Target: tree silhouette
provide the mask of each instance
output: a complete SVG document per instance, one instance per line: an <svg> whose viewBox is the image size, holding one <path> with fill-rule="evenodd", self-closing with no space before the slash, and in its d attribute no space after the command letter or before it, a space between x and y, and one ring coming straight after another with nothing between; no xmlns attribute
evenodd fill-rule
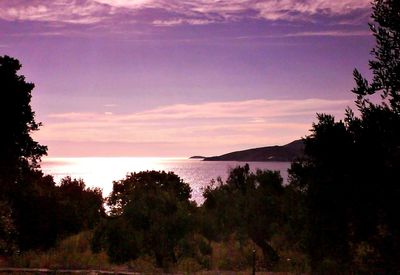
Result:
<svg viewBox="0 0 400 275"><path fill-rule="evenodd" d="M159 267L166 267L169 263L177 261L176 250L179 242L192 231L194 205L189 201L191 189L188 184L183 182L178 176L171 172L146 171L127 175L125 179L113 182L113 190L108 200L112 216L103 225L98 227L96 231L93 246L97 250L103 248L107 251L111 260L115 262L122 262L136 258L141 255L147 254L155 257L156 263Z"/></svg>
<svg viewBox="0 0 400 275"><path fill-rule="evenodd" d="M239 166L231 170L228 178L225 184L220 181L218 186L208 186L204 191L203 195L205 199L202 209L204 215L203 233L208 239L220 240L234 234L245 239L249 238L262 250L264 258L264 264L270 268L279 261L279 256L277 252L271 245L272 236L278 232L278 228L283 229L284 219L283 206L284 188L282 184L283 180L279 172L266 170L266 171L257 170L255 174L251 172L248 163L244 167Z"/></svg>
<svg viewBox="0 0 400 275"><path fill-rule="evenodd" d="M376 40L376 45L371 52L374 58L368 62L373 74L373 78L371 83L360 74L358 70L353 71L357 86L352 90L357 96L357 103L361 111L374 105L369 101L368 96L378 93L384 101L388 101L388 105L384 104L384 107L390 108L395 113L400 114L400 47L400 3L395 0L375 0L373 3L373 9L372 18L375 22L370 24L370 28Z"/></svg>
<svg viewBox="0 0 400 275"><path fill-rule="evenodd" d="M376 45L371 53L373 57L369 63L373 76L371 83L355 69L354 74L356 87L351 91L357 95L356 104L360 115L357 117L351 109L347 109L345 121L336 122L331 115L318 115L318 123L313 125L312 134L305 139L305 151L306 157L292 164L291 172L292 180L291 184L305 195L307 214L307 236L308 250L313 271L348 272L351 268L360 271L385 272L392 275L400 270L400 223L398 216L400 189L399 179L400 175L400 2L393 0L374 0L372 17L375 22L369 26L376 39ZM371 100L371 95L381 95L381 101Z"/></svg>
<svg viewBox="0 0 400 275"><path fill-rule="evenodd" d="M353 138L355 153L357 157L354 168L363 172L357 174L355 180L361 188L358 192L354 192L353 198L358 201L352 209L354 231L353 235L356 248L368 246L370 253L364 253L363 264L392 273L400 271L400 265L398 261L400 257L400 223L397 210L400 209L400 203L398 199L400 195L400 48L400 2L393 0L374 0L372 17L375 22L369 26L376 40L376 44L371 53L373 57L369 62L373 77L370 84L356 69L354 75L357 84L353 91L357 96L357 104L361 116L357 117L348 109L347 116L348 129ZM381 102L370 101L370 95L377 95L381 96Z"/></svg>
<svg viewBox="0 0 400 275"><path fill-rule="evenodd" d="M66 177L61 180L60 185L57 189L57 193L59 206L59 214L58 223L61 225L62 231L65 235L77 233L83 230L93 229L100 219L105 216L105 211L103 205L104 202L101 189L97 188L87 188L83 180L81 179L73 179L69 177Z"/></svg>
<svg viewBox="0 0 400 275"><path fill-rule="evenodd" d="M2 127L0 135L0 204L9 207L9 214L2 213L2 225L0 225L0 242L6 240L7 243L17 243L21 246L24 239L30 242L35 242L34 231L35 226L27 221L24 217L34 217L33 213L35 209L29 208L29 203L39 209L39 205L44 205L45 201L35 204L31 192L33 184L30 182L33 178L36 181L46 182L45 178L38 180L37 175L43 176L36 169L41 156L46 154L47 148L32 139L31 133L39 129L40 123L35 122L35 114L30 106L31 94L34 84L26 82L24 76L18 75L21 65L18 60L7 56L0 56L0 116L2 120ZM42 235L49 231L43 230L44 224L42 224L42 229L39 229ZM10 233L11 224L14 231L18 231L18 234ZM35 221L35 225L39 225L41 221ZM51 240L51 235L46 237ZM18 243L15 238L19 238Z"/></svg>
<svg viewBox="0 0 400 275"><path fill-rule="evenodd" d="M27 166L31 168L36 168L41 157L46 154L47 147L41 145L37 142L33 140L30 134L39 129L40 123L35 122L35 115L30 105L31 97L31 93L34 87L34 84L26 82L24 76L16 74L21 67L20 62L16 59L6 56L0 56L0 116L2 119L2 128L0 136L0 194L4 194L7 189L18 180L23 166Z"/></svg>

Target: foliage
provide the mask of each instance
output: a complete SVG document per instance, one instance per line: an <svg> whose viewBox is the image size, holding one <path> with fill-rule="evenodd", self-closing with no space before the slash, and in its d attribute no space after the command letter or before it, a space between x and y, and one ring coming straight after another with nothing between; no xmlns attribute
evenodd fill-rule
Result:
<svg viewBox="0 0 400 275"><path fill-rule="evenodd" d="M395 0L375 0L373 3L373 10L372 17L374 23L370 24L370 28L376 40L376 45L371 52L374 58L368 62L373 74L373 78L371 84L355 69L354 75L357 86L352 90L357 95L357 102L361 110L371 107L371 103L367 96L379 93L383 101L388 101L389 105L384 104L384 108L390 108L394 113L399 114L400 110L400 19L399 10L400 12L400 3Z"/></svg>
<svg viewBox="0 0 400 275"><path fill-rule="evenodd" d="M104 215L103 200L100 189L94 189L86 188L82 180L77 180L67 177L61 180L61 186L56 186L51 176L44 176L42 172L38 171L31 171L24 177L24 181L20 183L17 194L13 194L13 208L16 226L18 233L18 242L20 249L24 250L40 248L45 249L53 247L58 239L92 228L99 222L102 215Z"/></svg>
<svg viewBox="0 0 400 275"><path fill-rule="evenodd" d="M0 255L9 255L14 253L16 249L16 245L15 241L17 233L12 216L12 211L10 207L4 202L0 200Z"/></svg>
<svg viewBox="0 0 400 275"><path fill-rule="evenodd" d="M3 119L2 131L0 135L0 200L5 202L11 210L10 222L15 227L18 234L12 234L13 241L20 246L25 234L25 229L23 225L32 215L22 215L25 207L42 205L46 204L46 208L50 202L46 201L36 202L34 199L24 200L38 180L38 171L34 170L38 167L38 162L41 156L45 155L47 148L34 141L30 135L33 132L39 129L40 123L35 122L35 114L30 107L31 94L34 84L26 82L24 76L16 74L21 67L19 61L8 56L0 56L0 115ZM32 239L28 238L25 240L35 242L34 238ZM34 222L38 227L40 221ZM20 204L24 201L28 204ZM51 240L51 233L49 237ZM36 182L31 184L32 181Z"/></svg>
<svg viewBox="0 0 400 275"><path fill-rule="evenodd" d="M49 176L45 176L39 171L29 171L24 173L24 177L20 182L14 193L10 195L16 227L18 232L18 245L21 250L25 250L33 248L47 248L55 244L57 237L57 233L59 230L57 222L58 214L57 200L54 180Z"/></svg>
<svg viewBox="0 0 400 275"><path fill-rule="evenodd" d="M41 156L46 154L47 148L34 141L30 135L34 131L38 131L40 124L35 121L35 114L30 107L31 93L34 87L34 84L26 82L24 76L16 74L21 67L19 61L8 56L0 56L0 117L4 118L2 125L2 131L0 137L0 196L6 194L10 187L19 180L21 169L25 166L32 168L36 168Z"/></svg>
<svg viewBox="0 0 400 275"><path fill-rule="evenodd" d="M219 185L207 187L204 192L205 201L202 207L202 232L207 238L217 241L229 239L234 234L239 241L243 241L249 238L261 249L264 258L263 265L270 268L279 261L279 256L277 251L273 247L271 242L275 235L280 235L289 234L293 225L290 224L289 217L294 221L294 217L299 215L293 211L291 213L288 208L289 202L286 197L286 188L282 185L283 181L278 171L263 171L259 170L255 173L251 173L247 164L242 167L237 167L231 171L225 185L220 179Z"/></svg>
<svg viewBox="0 0 400 275"><path fill-rule="evenodd" d="M90 251L90 241L92 237L92 233L89 231L85 231L69 237L61 241L57 246L46 251L36 250L30 250L14 256L10 259L10 264L15 267L38 268L63 269L107 269L111 267L107 255L104 253L99 253L95 254Z"/></svg>
<svg viewBox="0 0 400 275"><path fill-rule="evenodd" d="M48 248L54 245L59 238L85 229L92 228L100 220L100 216L104 213L101 189L86 189L82 180L63 179L60 186L56 186L51 176L45 176L39 169L39 163L42 156L46 154L47 148L34 141L30 135L42 125L35 121L35 114L30 106L31 96L34 84L26 82L24 76L18 75L21 65L18 60L3 55L0 59L0 116L4 118L2 131L0 137L0 191L1 213L0 232L1 252L10 251L11 247L17 246L23 250L38 248Z"/></svg>
<svg viewBox="0 0 400 275"><path fill-rule="evenodd" d="M153 171L128 174L125 179L113 183L113 191L108 199L108 203L112 217L97 229L95 240L92 247L96 249L104 248L113 262L124 262L131 259L135 259L141 255L149 255L154 256L159 267L164 267L177 261L175 250L182 239L192 231L193 221L192 215L196 206L189 201L191 191L189 185L183 182L178 176L171 172L170 173Z"/></svg>
<svg viewBox="0 0 400 275"><path fill-rule="evenodd" d="M103 205L102 191L98 188L87 188L82 179L71 179L70 177L66 177L61 180L60 186L57 189L57 193L60 210L59 210L62 214L59 221L64 231L68 234L77 233L83 230L93 229L99 222L101 218L105 216L105 211Z"/></svg>
<svg viewBox="0 0 400 275"><path fill-rule="evenodd" d="M304 140L306 157L292 164L291 172L293 188L304 195L307 210L306 241L313 271L347 272L351 270L393 273L400 271L398 260L400 256L400 223L398 219L400 188L398 181L400 177L400 7L399 1L385 0L374 0L373 5L373 14L374 24L369 25L376 39L376 46L372 51L373 58L369 63L374 77L370 84L356 69L354 75L357 86L352 90L357 96L356 102L360 116L356 116L352 110L347 109L345 121L336 122L331 115L318 115L318 123L313 125L312 134ZM370 99L373 94L381 96L381 103Z"/></svg>
<svg viewBox="0 0 400 275"><path fill-rule="evenodd" d="M347 216L347 206L352 197L348 193L351 189L352 178L350 178L353 160L351 157L351 147L352 141L346 130L345 126L342 122L335 123L333 117L328 115L318 115L319 123L314 125L313 134L305 139L305 154L308 157L292 165L292 180L291 185L299 190L303 190L305 194L307 213L307 220L306 235L311 264L315 271L319 264L327 260L336 262L338 267L346 268L348 264L349 253L347 240L347 224L346 220Z"/></svg>

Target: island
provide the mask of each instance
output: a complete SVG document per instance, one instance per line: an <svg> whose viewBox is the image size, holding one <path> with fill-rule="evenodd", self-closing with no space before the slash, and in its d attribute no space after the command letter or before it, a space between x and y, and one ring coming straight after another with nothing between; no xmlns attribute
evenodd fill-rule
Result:
<svg viewBox="0 0 400 275"><path fill-rule="evenodd" d="M219 156L207 157L202 160L206 161L263 161L261 162L270 161L276 161L289 162L302 155L304 149L304 145L302 140L296 140L288 144L281 146L271 146L256 148L233 152L225 154Z"/></svg>
<svg viewBox="0 0 400 275"><path fill-rule="evenodd" d="M207 157L201 156L192 156L188 159L204 159Z"/></svg>

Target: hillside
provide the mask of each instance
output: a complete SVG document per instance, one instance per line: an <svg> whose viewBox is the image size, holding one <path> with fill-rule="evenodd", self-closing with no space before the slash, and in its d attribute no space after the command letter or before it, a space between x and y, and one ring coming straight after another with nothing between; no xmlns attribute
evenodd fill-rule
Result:
<svg viewBox="0 0 400 275"><path fill-rule="evenodd" d="M233 152L218 156L208 157L204 158L204 161L291 161L295 158L302 155L303 150L304 146L302 140L297 140L282 146L272 146L256 148Z"/></svg>

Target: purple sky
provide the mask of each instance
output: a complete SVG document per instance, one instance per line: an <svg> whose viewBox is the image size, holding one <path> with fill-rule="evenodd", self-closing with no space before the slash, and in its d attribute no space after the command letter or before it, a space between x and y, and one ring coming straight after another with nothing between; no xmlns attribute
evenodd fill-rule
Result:
<svg viewBox="0 0 400 275"><path fill-rule="evenodd" d="M355 67L367 74L367 63L373 43L367 24L370 12L370 0L263 0L189 0L0 0L0 55L6 54L18 58L23 65L22 73L36 85L33 95L33 108L44 125L34 137L43 144L49 145L49 156L169 156L214 155L247 148L287 143L308 134L316 112L331 113L341 117L346 106L351 105L354 97L350 92L353 86L352 72Z"/></svg>

